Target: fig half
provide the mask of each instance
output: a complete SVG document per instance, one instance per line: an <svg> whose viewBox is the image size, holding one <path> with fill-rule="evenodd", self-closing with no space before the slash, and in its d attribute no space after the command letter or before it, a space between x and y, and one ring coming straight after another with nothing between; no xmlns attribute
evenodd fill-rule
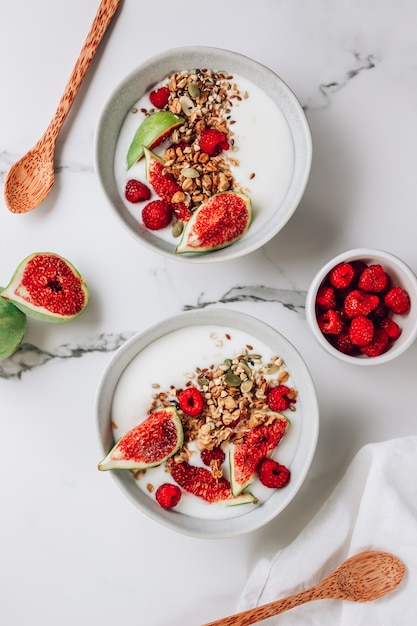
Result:
<svg viewBox="0 0 417 626"><path fill-rule="evenodd" d="M52 322L62 322L70 320L81 314L87 306L88 300L88 290L83 278L71 263L59 255L50 252L32 253L22 261L16 270L10 282L0 296L10 302L24 313L40 320Z"/></svg>
<svg viewBox="0 0 417 626"><path fill-rule="evenodd" d="M242 237L249 227L252 219L252 207L250 198L242 193L228 191L217 193L201 204L194 212L184 228L181 241L177 247L176 253L202 253L217 250L230 245Z"/></svg>

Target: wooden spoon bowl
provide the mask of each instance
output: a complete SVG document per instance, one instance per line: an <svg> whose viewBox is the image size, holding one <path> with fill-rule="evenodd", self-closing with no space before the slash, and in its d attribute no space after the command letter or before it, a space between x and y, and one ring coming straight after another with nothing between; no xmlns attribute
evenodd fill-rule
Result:
<svg viewBox="0 0 417 626"><path fill-rule="evenodd" d="M54 116L44 134L34 147L12 166L6 178L4 190L5 202L11 212L16 213L25 213L36 207L46 198L54 183L54 154L57 137L77 94L97 49L119 5L122 0L102 0L80 54L69 79Z"/></svg>

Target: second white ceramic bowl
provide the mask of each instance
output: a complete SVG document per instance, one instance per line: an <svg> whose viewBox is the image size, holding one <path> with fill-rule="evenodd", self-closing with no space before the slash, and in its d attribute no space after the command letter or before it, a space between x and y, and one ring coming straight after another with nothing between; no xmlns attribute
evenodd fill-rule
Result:
<svg viewBox="0 0 417 626"><path fill-rule="evenodd" d="M369 248L359 248L346 251L328 261L315 275L310 285L306 299L306 319L313 334L317 341L328 353L345 362L357 365L370 366L385 363L399 356L412 345L417 337L417 277L405 262L390 252ZM364 261L367 265L380 264L390 276L393 285L404 288L410 296L411 306L409 313L405 315L392 315L393 320L398 323L402 330L400 337L389 347L387 351L378 356L370 357L364 355L358 356L351 356L338 351L325 337L319 327L316 312L316 299L318 291L331 270L340 262Z"/></svg>
<svg viewBox="0 0 417 626"><path fill-rule="evenodd" d="M250 342L254 351L264 348L265 359L275 355L281 357L298 393L295 411L290 413L291 426L277 450L279 460L290 468L291 479L284 489L271 489L262 504L228 507L233 516L219 517L211 512L212 505L203 502L197 506L190 501L196 496L184 496L178 508L169 510L160 507L151 493L145 493L129 470L114 470L110 472L120 488L140 510L155 521L181 533L203 538L225 538L253 531L276 517L294 498L307 476L317 443L319 421L317 397L311 376L301 356L291 343L272 327L251 316L230 310L209 309L188 312L160 323L126 342L114 355L104 373L98 390L96 412L103 457L115 443L114 424L118 427L118 437L125 433L119 432L120 419L126 420L131 413L132 421L131 428L145 418L146 412L141 405L148 406L153 391L150 381L161 380L164 376L174 384L183 379L184 373L210 363L223 363L225 356L231 357L232 345ZM184 348L179 355L178 339ZM145 483L152 480L148 474L144 476ZM190 507L194 505L194 514L190 514Z"/></svg>

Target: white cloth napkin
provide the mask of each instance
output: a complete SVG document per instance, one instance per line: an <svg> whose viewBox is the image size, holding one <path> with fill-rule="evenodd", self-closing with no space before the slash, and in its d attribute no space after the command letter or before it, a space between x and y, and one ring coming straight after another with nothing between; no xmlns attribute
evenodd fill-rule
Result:
<svg viewBox="0 0 417 626"><path fill-rule="evenodd" d="M266 626L318 625L345 626L415 626L417 622L417 437L405 437L380 443L368 444L357 453L339 484L319 512L292 543L269 558L262 559L255 568L246 585L238 606L239 611L272 601L304 590L323 579L347 558L360 551L373 549L391 552L400 558L406 566L406 574L398 588L386 596L371 602L352 602L336 600L321 600L308 603L262 622Z"/></svg>

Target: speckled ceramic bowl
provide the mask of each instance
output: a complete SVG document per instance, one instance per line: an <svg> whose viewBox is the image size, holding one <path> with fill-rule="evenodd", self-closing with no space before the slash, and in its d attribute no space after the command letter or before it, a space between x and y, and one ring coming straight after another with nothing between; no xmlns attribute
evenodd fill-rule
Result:
<svg viewBox="0 0 417 626"><path fill-rule="evenodd" d="M309 177L312 154L311 134L302 107L289 87L270 69L245 56L231 51L208 47L184 47L168 50L150 59L129 75L115 90L105 106L98 123L95 152L96 170L109 203L117 219L139 243L157 253L186 262L207 263L237 258L254 251L265 244L280 231L294 213L302 197ZM237 160L244 153L245 168L241 163L236 170L235 179L247 189L253 205L252 222L249 229L239 240L228 247L208 253L188 254L175 254L178 238L174 239L170 232L151 231L143 226L141 215L142 205L130 205L124 197L124 186L128 179L136 176L135 166L128 171L124 165L127 148L140 123L139 114L132 123L132 111L139 100L157 84L173 73L197 68L207 68L226 71L234 76L250 82L251 88L244 90L248 97L237 106L248 107L245 122L237 122L233 127L235 143L233 155ZM130 132L125 131L127 123L132 125ZM246 173L242 180L238 177L245 169Z"/></svg>
<svg viewBox="0 0 417 626"><path fill-rule="evenodd" d="M306 318L313 335L322 347L331 355L347 363L364 366L370 366L385 363L399 356L409 348L417 337L417 279L413 271L398 257L386 251L367 248L360 248L344 252L329 261L317 272L310 285L306 300ZM331 344L331 335L325 336L318 326L316 303L317 293L332 269L341 262L352 262L354 261L363 261L368 265L377 264L383 267L391 279L391 286L400 286L408 292L411 303L410 312L404 315L389 314L392 319L401 327L401 334L399 338L389 344L387 350L378 356L371 357L363 355L354 356L341 352ZM379 297L383 300L383 295Z"/></svg>
<svg viewBox="0 0 417 626"><path fill-rule="evenodd" d="M118 439L146 417L157 383L160 391L167 389L172 382L179 390L186 380L192 382L191 374L197 366L208 367L212 364L223 363L225 357L232 357L237 345L239 351L249 343L254 351L260 350L266 363L274 355L281 357L290 376L291 386L297 389L298 395L293 411L284 411L290 422L290 427L272 455L274 459L290 468L291 476L289 483L281 489L269 489L256 480L247 488L258 500L258 505L253 503L227 507L223 504L210 504L184 491L180 503L173 509L163 509L155 500L155 490L159 480L170 481L170 475L161 468L154 468L159 474L148 471L138 482L130 470L111 470L102 476L102 480L109 480L109 474L138 509L154 520L178 532L202 538L224 538L249 532L259 528L277 516L294 498L307 476L316 446L318 434L318 405L314 386L309 372L301 356L288 340L270 326L250 316L235 311L210 309L201 311L191 311L160 323L126 342L114 355L104 373L98 390L96 412L100 439L104 457ZM228 464L227 457L223 466L227 478ZM198 464L198 453L190 462Z"/></svg>

